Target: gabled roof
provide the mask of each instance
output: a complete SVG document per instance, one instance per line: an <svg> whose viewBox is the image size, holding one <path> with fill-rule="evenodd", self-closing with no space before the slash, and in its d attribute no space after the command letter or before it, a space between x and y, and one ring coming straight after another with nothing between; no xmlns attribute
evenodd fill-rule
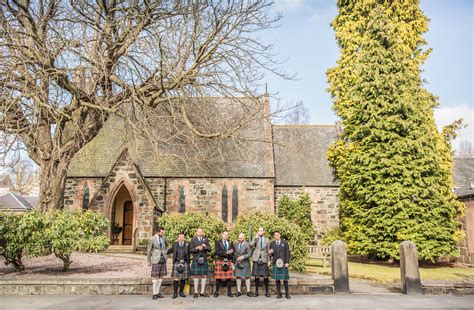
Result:
<svg viewBox="0 0 474 310"><path fill-rule="evenodd" d="M337 182L334 179L332 170L327 161L326 155L329 145L337 139L337 129L335 125L274 125L273 129L275 168L275 172L276 176L275 185L280 186L337 186Z"/></svg>
<svg viewBox="0 0 474 310"><path fill-rule="evenodd" d="M460 198L471 196L474 196L474 188L470 186L474 184L474 158L454 158L454 172L455 194Z"/></svg>
<svg viewBox="0 0 474 310"><path fill-rule="evenodd" d="M16 193L10 192L2 196L0 196L0 211L4 211L23 212L27 211L34 210L34 206L27 200L27 198Z"/></svg>

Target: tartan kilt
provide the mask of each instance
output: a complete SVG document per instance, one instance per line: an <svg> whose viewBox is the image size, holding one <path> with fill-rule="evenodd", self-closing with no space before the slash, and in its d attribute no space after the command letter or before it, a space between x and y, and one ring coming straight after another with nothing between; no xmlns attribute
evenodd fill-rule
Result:
<svg viewBox="0 0 474 310"><path fill-rule="evenodd" d="M245 262L241 265L243 265L243 268L241 269L237 267L237 264L233 265L235 266L234 271L234 276L237 277L246 278L251 277L252 271L251 273L250 263L247 259L247 262Z"/></svg>
<svg viewBox="0 0 474 310"><path fill-rule="evenodd" d="M268 263L264 263L264 264L260 266L256 263L258 262L253 262L252 273L253 276L259 276L268 277L269 275L269 270Z"/></svg>
<svg viewBox="0 0 474 310"><path fill-rule="evenodd" d="M195 262L194 259L191 264L191 275L209 275L209 269L208 262L206 261L201 265L198 264L196 260Z"/></svg>
<svg viewBox="0 0 474 310"><path fill-rule="evenodd" d="M227 271L225 271L221 268L223 268L224 261L218 260L216 260L215 265L214 274L214 278L217 279L232 279L233 277L233 263L229 261L229 270Z"/></svg>
<svg viewBox="0 0 474 310"><path fill-rule="evenodd" d="M277 268L276 265L273 265L272 268L272 274L271 278L275 280L289 280L289 275L288 268L282 267L284 268Z"/></svg>
<svg viewBox="0 0 474 310"><path fill-rule="evenodd" d="M179 263L175 263L174 262L173 267L171 274L171 277L174 279L184 280L188 279L188 278L190 274L190 268L188 263L184 263L184 269L182 273L178 273L177 268Z"/></svg>
<svg viewBox="0 0 474 310"><path fill-rule="evenodd" d="M155 278L159 277L163 277L167 275L167 269L166 262L161 264L160 263L152 264L151 269L151 277Z"/></svg>

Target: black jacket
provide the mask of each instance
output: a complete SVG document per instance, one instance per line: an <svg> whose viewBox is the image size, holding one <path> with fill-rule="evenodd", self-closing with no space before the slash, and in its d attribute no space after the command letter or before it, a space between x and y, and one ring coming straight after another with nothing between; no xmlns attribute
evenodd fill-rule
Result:
<svg viewBox="0 0 474 310"><path fill-rule="evenodd" d="M210 253L212 249L210 245L209 240L207 237L202 237L202 242L199 242L198 236L191 239L190 247L190 251L193 255L193 261L197 261L198 258L202 256L203 257L205 261L207 261L208 253ZM197 245L198 246L202 244L206 244L206 248L201 250L196 249Z"/></svg>
<svg viewBox="0 0 474 310"><path fill-rule="evenodd" d="M190 245L189 243L185 241L184 244L184 249L179 249L179 242L177 241L175 242L173 242L172 247L168 250L168 254L171 253L173 253L173 258L172 262L174 263L177 261L179 261L178 255L182 250L183 252L183 259L187 262L189 263L190 261L190 253L189 248L190 250Z"/></svg>
<svg viewBox="0 0 474 310"><path fill-rule="evenodd" d="M215 249L216 259L222 260L226 258L230 261L232 261L234 256L234 253L230 254L227 254L225 248L224 250L224 245L223 240L217 240L219 241L215 241ZM228 250L232 249L235 251L234 249L233 242L229 240L227 240L228 244Z"/></svg>
<svg viewBox="0 0 474 310"><path fill-rule="evenodd" d="M289 245L287 241L282 239L280 241L280 246L278 247L275 240L270 243L270 249L274 250L273 251L271 255L272 259L272 263L275 264L277 259L280 258L282 259L284 263L289 263L291 257Z"/></svg>

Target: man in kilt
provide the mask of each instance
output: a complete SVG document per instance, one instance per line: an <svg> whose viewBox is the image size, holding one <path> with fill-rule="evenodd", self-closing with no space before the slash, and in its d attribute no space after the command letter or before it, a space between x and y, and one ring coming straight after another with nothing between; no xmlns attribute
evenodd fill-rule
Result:
<svg viewBox="0 0 474 310"><path fill-rule="evenodd" d="M208 254L211 250L210 244L208 238L204 237L204 232L202 228L198 228L196 232L196 236L191 240L190 247L190 251L193 255L191 266L191 275L194 276L194 298L200 297L209 297L209 295L205 293L206 283L206 278L209 274L208 259ZM201 290L199 295L198 290L199 279L201 279Z"/></svg>
<svg viewBox="0 0 474 310"><path fill-rule="evenodd" d="M222 234L222 240L215 241L215 250L216 260L215 264L214 277L216 280L216 289L213 297L218 297L220 287L226 285L227 287L227 293L228 297L233 297L231 290L231 286L232 284L231 280L233 277L233 262L234 248L232 243L228 239L229 232L225 230Z"/></svg>
<svg viewBox="0 0 474 310"><path fill-rule="evenodd" d="M269 239L264 236L265 232L264 227L259 227L258 232L256 236L250 245L253 249L252 260L253 263L252 274L255 278L255 294L252 296L256 297L259 296L259 291L260 277L263 277L264 281L265 291L265 296L270 298L269 289L269 269L268 265L269 261L269 256L268 252L270 243Z"/></svg>
<svg viewBox="0 0 474 310"><path fill-rule="evenodd" d="M252 295L250 292L250 279L251 275L250 262L250 258L252 251L249 243L245 239L245 234L239 233L239 239L234 244L235 254L234 258L235 263L234 274L236 278L237 292L236 297L242 296L241 290L242 278L245 278L246 292L247 296L251 297Z"/></svg>
<svg viewBox="0 0 474 310"><path fill-rule="evenodd" d="M180 233L178 237L178 241L174 242L171 249L170 249L169 253L173 253L173 267L171 275L174 279L173 286L174 293L172 299L177 298L178 294L178 286L179 288L179 297L186 297L183 291L184 289L185 283L189 276L190 270L189 264L190 260L190 248L189 243L185 241L184 233Z"/></svg>
<svg viewBox="0 0 474 310"><path fill-rule="evenodd" d="M147 248L147 257L148 265L151 266L152 287L153 293L153 299L162 298L164 296L160 293L160 289L162 282L162 278L167 275L166 259L167 259L166 255L168 251L167 245L167 241L164 235L166 230L161 226L156 229L155 235L149 240Z"/></svg>
<svg viewBox="0 0 474 310"><path fill-rule="evenodd" d="M271 242L269 252L272 257L272 279L276 280L277 299L282 298L281 289L281 281L282 279L284 284L285 290L285 298L290 299L288 282L289 278L289 272L288 270L290 258L290 250L289 245L287 241L281 239L281 235L279 231L275 231L274 236L275 240Z"/></svg>

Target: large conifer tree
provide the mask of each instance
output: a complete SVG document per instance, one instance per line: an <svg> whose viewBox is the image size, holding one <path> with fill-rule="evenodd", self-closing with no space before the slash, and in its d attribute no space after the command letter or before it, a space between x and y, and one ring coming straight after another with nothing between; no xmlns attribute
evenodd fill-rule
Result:
<svg viewBox="0 0 474 310"><path fill-rule="evenodd" d="M344 130L342 139L331 146L327 156L340 181L340 209L341 227L350 252L383 259L399 257L399 242L409 239L417 244L419 258L434 260L445 255L456 255L458 242L461 236L459 219L462 209L461 204L455 200L453 192L452 168L453 164L449 135L437 132L432 110L437 106L437 98L428 92L423 85L421 66L431 51L423 48L427 43L422 36L428 29L428 19L420 9L418 0L338 0L339 14L332 23L342 53L335 67L328 70L329 90L333 98L333 108L342 121Z"/></svg>

